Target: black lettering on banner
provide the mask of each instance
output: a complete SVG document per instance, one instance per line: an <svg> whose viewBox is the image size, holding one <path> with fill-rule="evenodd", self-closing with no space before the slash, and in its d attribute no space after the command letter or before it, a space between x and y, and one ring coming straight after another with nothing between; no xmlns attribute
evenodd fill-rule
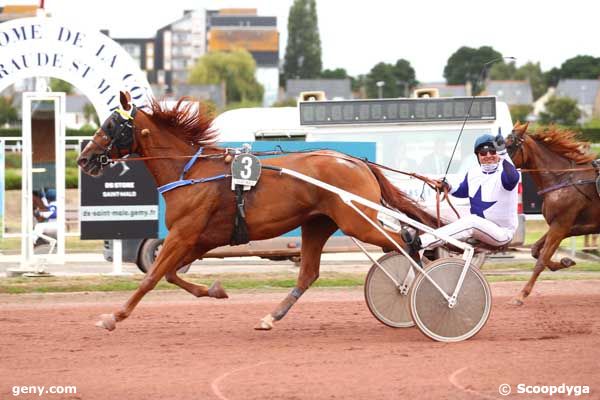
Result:
<svg viewBox="0 0 600 400"><path fill-rule="evenodd" d="M48 64L49 60L49 58L47 54L45 53L37 53L38 66L44 66ZM44 58L44 62L42 65L42 56Z"/></svg>
<svg viewBox="0 0 600 400"><path fill-rule="evenodd" d="M105 80L104 77L98 86L97 89L98 89L100 94L104 94L110 87L110 85L106 84L108 85L104 86L106 82L106 78Z"/></svg>

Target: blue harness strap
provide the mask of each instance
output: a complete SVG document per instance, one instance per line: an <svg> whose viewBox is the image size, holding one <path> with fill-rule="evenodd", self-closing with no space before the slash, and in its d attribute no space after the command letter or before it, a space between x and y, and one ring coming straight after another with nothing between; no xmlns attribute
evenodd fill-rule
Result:
<svg viewBox="0 0 600 400"><path fill-rule="evenodd" d="M157 188L158 192L162 194L173 189L183 186L191 185L199 183L203 183L208 182L224 179L231 176L230 174L223 174L210 177L197 179L181 179L177 181L172 182Z"/></svg>
<svg viewBox="0 0 600 400"><path fill-rule="evenodd" d="M183 180L184 176L191 168L196 161L199 156L203 153L203 147L200 147L193 157L187 162L180 176L180 180Z"/></svg>

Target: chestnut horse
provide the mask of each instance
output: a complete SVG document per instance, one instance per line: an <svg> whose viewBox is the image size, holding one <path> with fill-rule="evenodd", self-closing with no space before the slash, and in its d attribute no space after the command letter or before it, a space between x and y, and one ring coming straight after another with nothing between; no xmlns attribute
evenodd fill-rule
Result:
<svg viewBox="0 0 600 400"><path fill-rule="evenodd" d="M598 175L591 163L597 156L589 151L589 143L577 141L575 132L548 127L533 134L526 133L528 125L517 122L507 140L507 149L515 165L529 171L539 191L543 196L542 214L549 226L548 231L532 246L531 255L537 259L532 276L514 301L515 305L522 305L524 300L531 292L536 280L545 267L555 271L575 265L574 261L566 257L557 262L550 260L564 238L600 232L600 200L595 184Z"/></svg>
<svg viewBox="0 0 600 400"><path fill-rule="evenodd" d="M159 187L179 180L185 163L202 148L203 152L185 175L185 179L199 179L225 175L225 179L218 179L179 187L163 193L166 204L166 223L169 233L152 268L122 308L111 314L104 314L96 325L110 330L127 317L146 293L154 288L162 277L198 297L227 298L225 291L217 281L210 287L187 282L177 275L178 268L200 258L208 251L217 247L230 244L236 216L235 194L231 189L231 156L223 149L211 146L217 139L217 133L210 129L211 118L180 100L174 108L167 109L154 99L151 103L151 110L145 111L132 105L128 94L120 93L122 110L115 111L95 134L78 158L78 164L88 175L99 176L109 156L117 157L134 152L140 154ZM325 242L339 228L347 235L377 246L391 248L390 244L383 235L343 202L339 196L293 177L264 167L258 184L244 195L244 206L249 240L260 240L276 237L301 225L302 232L301 265L295 288L274 310L260 321L257 329L272 329L274 321L280 320L300 297L319 276L320 256ZM297 171L377 203L384 203L429 226L435 226L435 219L389 182L378 168L361 160L331 151L292 154L266 160L263 164ZM358 204L358 208L378 224L376 211ZM388 232L395 241L408 248L399 234Z"/></svg>

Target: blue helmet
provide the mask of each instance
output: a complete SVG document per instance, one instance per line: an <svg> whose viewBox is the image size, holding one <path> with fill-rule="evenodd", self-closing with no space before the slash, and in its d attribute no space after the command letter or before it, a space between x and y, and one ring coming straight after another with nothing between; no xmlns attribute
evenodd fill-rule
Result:
<svg viewBox="0 0 600 400"><path fill-rule="evenodd" d="M56 190L52 188L46 190L45 195L46 199L50 202L56 201Z"/></svg>
<svg viewBox="0 0 600 400"><path fill-rule="evenodd" d="M484 134L479 137L475 140L474 147L474 153L477 153L478 149L484 146L484 145L488 145L490 148L494 149L494 138L492 135L488 134Z"/></svg>

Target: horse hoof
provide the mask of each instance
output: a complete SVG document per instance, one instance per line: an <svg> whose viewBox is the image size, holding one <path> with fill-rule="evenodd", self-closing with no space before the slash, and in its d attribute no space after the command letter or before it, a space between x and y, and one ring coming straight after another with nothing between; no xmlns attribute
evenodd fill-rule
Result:
<svg viewBox="0 0 600 400"><path fill-rule="evenodd" d="M94 324L98 327L103 328L109 331L113 331L116 327L116 320L113 314L102 314L99 321Z"/></svg>
<svg viewBox="0 0 600 400"><path fill-rule="evenodd" d="M219 281L215 281L210 287L208 290L208 295L211 297L219 299L225 298L229 298L226 292L222 286Z"/></svg>
<svg viewBox="0 0 600 400"><path fill-rule="evenodd" d="M523 300L522 300L518 298L513 298L509 303L510 305L517 306L522 306L524 304Z"/></svg>
<svg viewBox="0 0 600 400"><path fill-rule="evenodd" d="M258 330L269 330L273 329L274 325L273 324L273 317L269 314L260 320L258 325L253 329Z"/></svg>
<svg viewBox="0 0 600 400"><path fill-rule="evenodd" d="M571 259L567 257L561 259L560 263L566 268L570 267L576 264L576 262Z"/></svg>

